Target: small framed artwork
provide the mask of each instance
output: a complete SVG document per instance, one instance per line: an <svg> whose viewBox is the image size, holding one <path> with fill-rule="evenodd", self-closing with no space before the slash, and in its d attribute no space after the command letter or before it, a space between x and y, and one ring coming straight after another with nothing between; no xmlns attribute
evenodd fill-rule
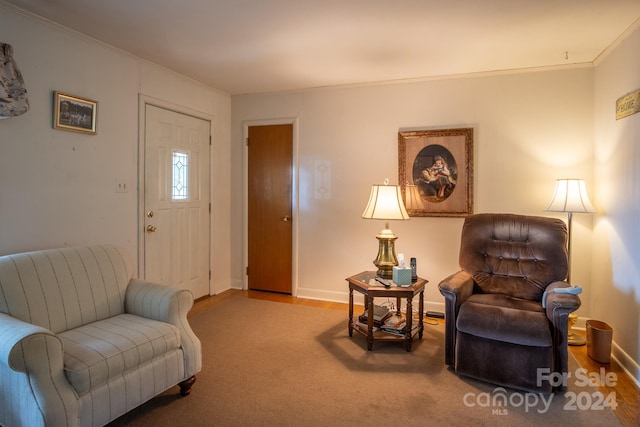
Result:
<svg viewBox="0 0 640 427"><path fill-rule="evenodd" d="M66 94L56 91L54 94L54 123L53 127L56 129L92 134L96 134L97 108L97 102L92 100Z"/></svg>
<svg viewBox="0 0 640 427"><path fill-rule="evenodd" d="M398 135L399 167L399 184L402 188L405 206L410 216L464 217L473 213L473 128L456 128L449 129L400 131Z"/></svg>

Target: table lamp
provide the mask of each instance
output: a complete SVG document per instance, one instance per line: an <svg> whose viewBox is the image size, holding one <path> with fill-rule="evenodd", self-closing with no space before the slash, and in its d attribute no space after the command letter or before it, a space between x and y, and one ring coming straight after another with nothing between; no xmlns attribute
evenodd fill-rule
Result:
<svg viewBox="0 0 640 427"><path fill-rule="evenodd" d="M384 185L373 185L371 189L370 197L367 205L362 215L363 219L378 219L385 220L385 227L375 236L379 242L379 247L377 257L373 262L377 269L376 275L386 279L391 279L393 267L398 265L395 250L395 240L399 237L389 229L389 220L408 220L410 218L405 208L402 198L401 186L388 185L389 180L385 178Z"/></svg>
<svg viewBox="0 0 640 427"><path fill-rule="evenodd" d="M568 263L567 282L571 285L571 240L572 218L572 213L594 213L595 211L588 197L584 180L578 179L557 179L556 186L552 201L545 211L552 212L564 212L568 213ZM577 316L574 312L569 315L569 327L568 344L577 346L586 344L586 340L581 336L571 331L572 326L577 322Z"/></svg>

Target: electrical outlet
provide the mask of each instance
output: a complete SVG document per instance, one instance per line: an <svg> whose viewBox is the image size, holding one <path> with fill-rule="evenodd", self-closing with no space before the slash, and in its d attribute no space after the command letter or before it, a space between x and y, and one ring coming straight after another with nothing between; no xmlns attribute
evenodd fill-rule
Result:
<svg viewBox="0 0 640 427"><path fill-rule="evenodd" d="M126 182L117 180L119 181L116 182L116 193L127 193L128 191L128 185Z"/></svg>

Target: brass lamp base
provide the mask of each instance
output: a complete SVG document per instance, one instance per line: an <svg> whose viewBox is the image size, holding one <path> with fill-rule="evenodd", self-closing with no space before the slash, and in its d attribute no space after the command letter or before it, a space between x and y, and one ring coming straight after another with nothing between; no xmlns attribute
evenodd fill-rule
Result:
<svg viewBox="0 0 640 427"><path fill-rule="evenodd" d="M573 327L577 321L578 316L574 313L570 313L568 317L568 330L569 330L567 339L568 345L575 346L581 346L586 344L586 339L582 336L572 331Z"/></svg>
<svg viewBox="0 0 640 427"><path fill-rule="evenodd" d="M385 279L392 279L393 267L398 265L395 250L395 241L398 237L389 229L387 228L380 231L376 237L379 242L379 248L377 256L373 263L378 269L376 275Z"/></svg>

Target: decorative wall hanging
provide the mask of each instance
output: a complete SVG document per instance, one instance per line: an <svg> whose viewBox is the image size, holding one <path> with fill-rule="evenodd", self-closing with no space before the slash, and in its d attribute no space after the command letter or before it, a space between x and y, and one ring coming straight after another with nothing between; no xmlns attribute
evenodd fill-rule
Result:
<svg viewBox="0 0 640 427"><path fill-rule="evenodd" d="M96 134L97 106L97 102L92 100L78 97L58 92L54 92L54 128L57 129L92 134Z"/></svg>
<svg viewBox="0 0 640 427"><path fill-rule="evenodd" d="M640 112L640 90L636 90L616 100L616 120L618 120Z"/></svg>
<svg viewBox="0 0 640 427"><path fill-rule="evenodd" d="M473 213L473 128L459 128L453 129L402 131L398 133L399 167L399 183L402 187L405 206L410 216L434 216L463 217Z"/></svg>
<svg viewBox="0 0 640 427"><path fill-rule="evenodd" d="M18 116L25 113L29 110L29 104L27 96L27 92L22 75L18 67L13 58L13 49L11 45L4 43L0 43L0 119Z"/></svg>

